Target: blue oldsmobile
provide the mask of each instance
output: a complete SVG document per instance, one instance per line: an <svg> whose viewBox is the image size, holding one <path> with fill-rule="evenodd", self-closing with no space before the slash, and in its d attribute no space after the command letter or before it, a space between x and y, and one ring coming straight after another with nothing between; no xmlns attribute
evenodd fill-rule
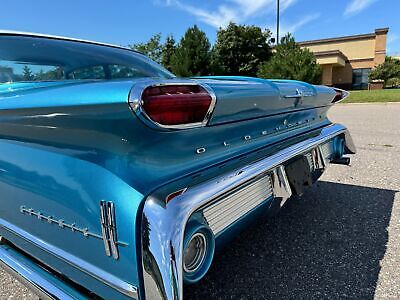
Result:
<svg viewBox="0 0 400 300"><path fill-rule="evenodd" d="M0 264L26 283L44 298L69 299L103 298L108 299L182 299L184 285L195 283L205 276L217 251L253 219L266 217L266 213L276 211L293 195L301 195L305 187L316 181L330 163L349 164L349 155L356 151L347 129L339 124L332 124L327 117L328 108L348 95L346 91L289 80L267 80L244 77L203 77L184 79L178 78L142 54L121 47L88 41L26 33L0 32Z"/></svg>

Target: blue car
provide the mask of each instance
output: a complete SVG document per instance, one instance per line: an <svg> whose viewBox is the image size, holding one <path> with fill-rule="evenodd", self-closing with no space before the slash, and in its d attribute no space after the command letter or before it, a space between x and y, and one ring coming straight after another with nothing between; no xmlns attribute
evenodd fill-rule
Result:
<svg viewBox="0 0 400 300"><path fill-rule="evenodd" d="M254 220L278 211L292 195L299 195L319 178L330 163L348 165L355 148L348 130L342 125L333 123L326 117L329 108L347 96L347 91L288 80L268 80L245 77L214 77L178 78L142 54L117 46L88 41L26 33L0 32L0 264L34 289L41 297L55 299L182 299L185 285L196 283L208 273L214 254Z"/></svg>

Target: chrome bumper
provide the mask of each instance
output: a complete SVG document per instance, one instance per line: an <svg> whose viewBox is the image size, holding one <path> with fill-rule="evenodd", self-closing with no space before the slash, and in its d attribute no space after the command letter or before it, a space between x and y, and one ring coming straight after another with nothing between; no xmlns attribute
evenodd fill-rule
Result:
<svg viewBox="0 0 400 300"><path fill-rule="evenodd" d="M185 227L189 218L195 211L204 206L214 199L223 195L233 189L266 172L271 172L273 180L274 197L281 197L285 200L292 194L288 185L283 164L287 161L295 157L306 153L338 135L344 135L347 153L355 153L355 148L351 138L346 128L338 123L322 129L318 136L311 138L284 149L264 159L227 174L223 175L201 184L189 188L186 192L167 204L162 200L150 195L146 200L144 206L142 220L142 262L144 282L144 291L147 299L183 299L183 276L182 267L183 243Z"/></svg>

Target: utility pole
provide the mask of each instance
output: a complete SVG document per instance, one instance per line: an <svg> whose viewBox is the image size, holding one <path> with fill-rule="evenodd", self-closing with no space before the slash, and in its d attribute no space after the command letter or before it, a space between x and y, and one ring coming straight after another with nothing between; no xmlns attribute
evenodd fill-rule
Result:
<svg viewBox="0 0 400 300"><path fill-rule="evenodd" d="M277 32L276 30L277 34L277 39L276 43L278 46L279 42L279 30L280 24L279 26L280 19L279 21L280 17L280 0L277 0Z"/></svg>

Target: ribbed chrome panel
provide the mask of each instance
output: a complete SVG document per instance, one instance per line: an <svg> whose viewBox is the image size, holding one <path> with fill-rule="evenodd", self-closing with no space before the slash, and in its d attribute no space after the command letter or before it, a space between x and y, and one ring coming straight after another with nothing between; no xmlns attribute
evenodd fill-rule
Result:
<svg viewBox="0 0 400 300"><path fill-rule="evenodd" d="M206 208L203 211L204 216L214 234L217 234L266 200L273 194L270 176L268 175L255 181Z"/></svg>
<svg viewBox="0 0 400 300"><path fill-rule="evenodd" d="M325 159L330 159L332 155L333 151L333 143L334 142L330 141L326 143L325 143L320 146L322 151L322 154ZM305 154L311 168L312 169L316 168L315 167L315 165L311 152L309 152Z"/></svg>
<svg viewBox="0 0 400 300"><path fill-rule="evenodd" d="M330 158L333 152L333 142L331 141L328 142L321 145L321 146L322 153L325 159Z"/></svg>

